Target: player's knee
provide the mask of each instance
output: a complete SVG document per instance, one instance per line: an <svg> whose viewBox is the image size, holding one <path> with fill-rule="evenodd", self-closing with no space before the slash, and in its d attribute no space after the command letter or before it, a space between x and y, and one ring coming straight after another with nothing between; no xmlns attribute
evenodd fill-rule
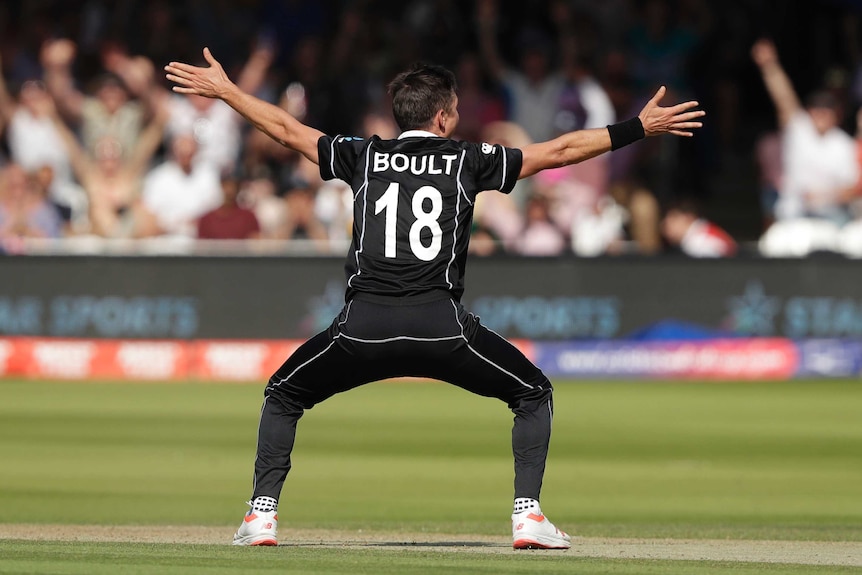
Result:
<svg viewBox="0 0 862 575"><path fill-rule="evenodd" d="M532 386L528 388L526 387L518 393L516 397L509 401L509 407L512 409L526 409L530 411L544 405L552 405L553 391L553 387L549 381L545 378L545 383Z"/></svg>
<svg viewBox="0 0 862 575"><path fill-rule="evenodd" d="M280 381L275 375L270 381L265 390L265 396L276 401L284 407L287 411L300 413L314 406L317 402L307 394L302 393L301 389L291 385L290 382Z"/></svg>

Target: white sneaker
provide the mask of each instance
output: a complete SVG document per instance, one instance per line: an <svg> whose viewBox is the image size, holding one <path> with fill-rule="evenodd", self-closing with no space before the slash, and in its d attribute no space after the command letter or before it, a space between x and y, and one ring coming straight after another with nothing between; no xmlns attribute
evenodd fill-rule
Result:
<svg viewBox="0 0 862 575"><path fill-rule="evenodd" d="M233 540L233 545L252 546L277 546L277 521L278 519L276 511L265 512L255 511L251 508L244 518L243 522L235 534Z"/></svg>
<svg viewBox="0 0 862 575"><path fill-rule="evenodd" d="M571 539L569 535L555 527L540 511L526 511L512 515L513 549L567 549L571 547Z"/></svg>

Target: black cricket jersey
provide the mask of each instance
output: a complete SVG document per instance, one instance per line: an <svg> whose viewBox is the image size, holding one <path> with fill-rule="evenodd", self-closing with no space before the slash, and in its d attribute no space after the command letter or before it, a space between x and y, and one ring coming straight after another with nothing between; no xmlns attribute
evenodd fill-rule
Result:
<svg viewBox="0 0 862 575"><path fill-rule="evenodd" d="M387 296L412 296L444 289L459 301L464 289L464 275L475 199L481 190L498 190L508 194L514 187L521 169L522 157L520 150L496 145L471 143L443 138L423 131L407 131L396 140L382 140L376 136L366 139L347 136L322 136L318 142L320 174L324 180L338 178L348 183L354 192L354 219L351 245L345 264L348 301L358 292Z"/></svg>

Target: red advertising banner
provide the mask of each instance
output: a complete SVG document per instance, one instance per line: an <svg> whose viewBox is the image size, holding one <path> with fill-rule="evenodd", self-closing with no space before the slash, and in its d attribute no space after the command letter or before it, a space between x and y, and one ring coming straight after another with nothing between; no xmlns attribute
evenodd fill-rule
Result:
<svg viewBox="0 0 862 575"><path fill-rule="evenodd" d="M185 341L179 340L145 341L90 340L34 338L0 338L0 376L21 376L29 378L76 379L158 380L200 379L232 381L265 381L303 341L299 340L254 341Z"/></svg>

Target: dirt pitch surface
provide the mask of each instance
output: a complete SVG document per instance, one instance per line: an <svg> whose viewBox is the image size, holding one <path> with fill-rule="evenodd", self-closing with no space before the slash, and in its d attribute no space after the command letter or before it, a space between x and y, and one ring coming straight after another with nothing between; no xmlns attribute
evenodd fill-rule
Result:
<svg viewBox="0 0 862 575"><path fill-rule="evenodd" d="M693 560L852 566L862 566L862 543L857 542L645 539L627 539L575 537L570 551L552 551L576 557L620 559ZM308 530L299 532L284 530L280 533L283 546L306 546L322 548L416 550L444 552L505 554L526 552L512 550L510 538L467 535L423 533ZM108 542L211 544L228 544L232 536L231 527L173 526L135 526L0 524L0 540Z"/></svg>

